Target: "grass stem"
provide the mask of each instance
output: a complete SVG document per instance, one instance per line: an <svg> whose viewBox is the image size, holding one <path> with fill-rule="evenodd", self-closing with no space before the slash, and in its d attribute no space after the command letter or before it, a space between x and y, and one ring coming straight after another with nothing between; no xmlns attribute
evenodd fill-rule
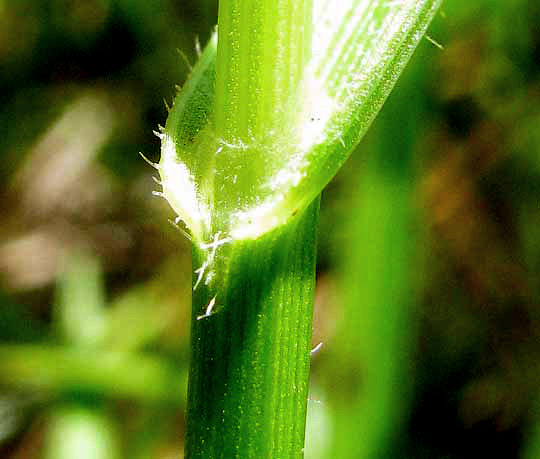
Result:
<svg viewBox="0 0 540 459"><path fill-rule="evenodd" d="M302 215L294 217L290 223L256 240L250 240L221 245L215 255L228 262L219 264L212 283L206 286L195 273L191 338L192 350L188 397L188 421L186 458L199 457L225 458L302 457L304 438L311 342L311 329L315 274L316 233L319 202L318 198ZM209 254L194 245L193 254L194 262L204 266Z"/></svg>

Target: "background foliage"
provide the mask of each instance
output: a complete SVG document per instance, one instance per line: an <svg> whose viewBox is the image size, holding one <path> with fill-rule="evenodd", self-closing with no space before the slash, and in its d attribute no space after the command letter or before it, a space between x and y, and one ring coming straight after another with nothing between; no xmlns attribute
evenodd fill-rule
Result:
<svg viewBox="0 0 540 459"><path fill-rule="evenodd" d="M306 457L402 457L460 458L494 454L500 457L540 457L538 397L540 365L540 5L526 0L448 0L428 33L445 49L424 40L376 123L349 162L323 194L314 343L325 342L314 359ZM152 171L136 153L157 159L160 141L151 133L167 117L163 98L170 100L196 58L195 36L204 44L216 19L214 1L70 0L0 0L0 325L0 456L8 458L72 458L74 450L94 458L166 458L182 456L190 294L190 245L168 221L173 215L165 202L152 196Z"/></svg>

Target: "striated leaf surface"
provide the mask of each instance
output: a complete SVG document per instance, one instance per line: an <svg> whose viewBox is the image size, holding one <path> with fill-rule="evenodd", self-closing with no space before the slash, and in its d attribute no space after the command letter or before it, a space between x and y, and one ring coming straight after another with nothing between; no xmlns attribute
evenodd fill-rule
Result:
<svg viewBox="0 0 540 459"><path fill-rule="evenodd" d="M229 1L220 11L220 51L216 53L217 35L212 38L185 87L177 97L162 135L162 156L159 166L164 196L200 243L209 243L218 234L228 240L255 238L286 222L315 198L338 170L359 141L383 103L439 6L442 0L320 0L313 2L299 2L293 20L279 11L290 11L290 0L279 0L273 3ZM271 20L256 22L262 16L259 8L276 8ZM275 27L288 35L276 44L273 40ZM284 69L290 69L290 79L283 79ZM249 53L245 53L245 43L249 43ZM280 45L288 39L289 48ZM302 19L307 26L299 28Z"/></svg>

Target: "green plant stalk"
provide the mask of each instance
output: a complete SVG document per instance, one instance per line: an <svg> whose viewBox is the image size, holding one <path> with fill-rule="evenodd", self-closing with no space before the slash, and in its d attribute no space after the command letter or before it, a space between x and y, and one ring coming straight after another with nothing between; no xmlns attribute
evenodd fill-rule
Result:
<svg viewBox="0 0 540 459"><path fill-rule="evenodd" d="M222 0L220 4L219 47L216 58L216 36L211 40L184 89L176 98L165 127L161 133L162 143L159 169L164 196L198 241L209 244L219 232L221 237L235 240L256 238L287 222L292 216L306 208L319 194L353 150L376 115L440 5L441 0L341 0L291 1Z"/></svg>
<svg viewBox="0 0 540 459"><path fill-rule="evenodd" d="M438 7L440 0L404 0L400 2L353 0L343 2L278 0L220 0L218 41L214 35L182 92L178 95L162 133L162 155L158 169L161 177L162 193L192 233L194 253L192 351L188 401L187 457L300 457L302 453L308 363L314 269L317 197L359 140L381 106ZM323 30L312 48L312 12L316 13L317 28Z"/></svg>
<svg viewBox="0 0 540 459"><path fill-rule="evenodd" d="M540 424L539 420L540 408L538 396L534 397L530 411L529 422L528 428L526 428L526 435L520 457L524 459L536 459L540 458Z"/></svg>
<svg viewBox="0 0 540 459"><path fill-rule="evenodd" d="M299 87L311 52L311 15L313 8L313 0L221 0L219 4L218 33L218 47L216 67L216 101L215 125L217 135L227 142L244 142L248 145L254 139L259 142L266 137L277 138L272 132L276 129L283 129L288 116L286 107L298 107Z"/></svg>
<svg viewBox="0 0 540 459"><path fill-rule="evenodd" d="M414 186L414 158L416 133L421 123L424 102L421 84L425 66L417 70L419 77L412 79L409 73L384 107L373 128L376 142L368 142L369 158L364 167L360 185L354 195L347 239L354 242L354 248L343 254L343 286L346 293L344 319L338 330L336 348L340 354L332 356L335 367L331 377L351 382L347 389L338 394L330 393L331 403L335 416L333 453L335 457L357 459L392 456L393 449L406 421L411 391L410 369L412 348L415 336L415 284L418 274L418 257L414 250L418 230L413 202ZM358 442L349 441L352 435L357 435Z"/></svg>
<svg viewBox="0 0 540 459"><path fill-rule="evenodd" d="M304 438L311 342L311 328L315 275L315 255L319 200L317 199L303 214L292 219L290 223L256 240L249 240L225 246L220 249L230 252L219 254L229 262L222 269L218 289L224 294L215 304L216 311L205 315L205 307L216 299L214 286L198 285L193 294L192 349L188 397L188 421L185 457L248 458L302 457ZM193 252L194 263L203 261L207 255L195 246ZM194 276L194 287L199 280Z"/></svg>
<svg viewBox="0 0 540 459"><path fill-rule="evenodd" d="M275 151L280 125L289 121L293 112L283 107L295 107L310 46L311 1L282 0L272 1L224 0L219 4L218 41L216 60L214 112L208 124L198 136L199 147L214 149L215 153L204 167L198 184L205 191L212 217L202 235L194 233L193 263L196 268L193 278L192 352L189 382L186 457L302 457L307 399L315 266L316 235L319 199L287 223L257 239L237 240L229 236L229 217L239 203L229 198L240 190L239 199L251 199L250 190L264 165L253 156ZM235 169L239 173L232 179Z"/></svg>

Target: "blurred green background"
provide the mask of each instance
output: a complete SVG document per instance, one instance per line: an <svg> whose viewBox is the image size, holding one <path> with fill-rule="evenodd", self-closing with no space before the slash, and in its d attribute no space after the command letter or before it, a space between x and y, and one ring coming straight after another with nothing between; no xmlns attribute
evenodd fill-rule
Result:
<svg viewBox="0 0 540 459"><path fill-rule="evenodd" d="M540 458L540 3L527 0L447 0L396 88L368 135L323 195L313 344L325 343L312 360L312 388L309 406L306 458L467 458L471 457ZM170 102L196 58L196 40L205 43L216 21L217 3L209 0L0 0L0 458L149 458L182 458L190 302L190 244L170 222L172 212L164 201L153 196L152 170L137 153L157 161L160 143L151 131L167 119L164 99Z"/></svg>

